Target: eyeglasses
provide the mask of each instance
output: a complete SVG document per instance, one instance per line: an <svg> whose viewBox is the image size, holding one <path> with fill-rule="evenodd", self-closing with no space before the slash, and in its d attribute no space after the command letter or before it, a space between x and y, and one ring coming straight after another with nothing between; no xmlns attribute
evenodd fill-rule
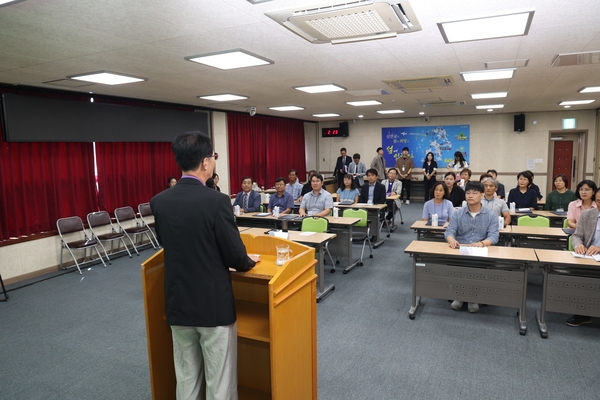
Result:
<svg viewBox="0 0 600 400"><path fill-rule="evenodd" d="M208 156L207 157L207 158L214 157L215 161L218 160L218 153L214 152L212 155Z"/></svg>

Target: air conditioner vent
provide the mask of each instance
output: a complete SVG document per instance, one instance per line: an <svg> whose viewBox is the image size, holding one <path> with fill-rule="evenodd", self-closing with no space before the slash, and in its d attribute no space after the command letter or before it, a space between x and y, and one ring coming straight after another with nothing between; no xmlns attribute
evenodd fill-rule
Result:
<svg viewBox="0 0 600 400"><path fill-rule="evenodd" d="M265 15L312 43L318 44L323 43L343 43L394 37L398 34L419 31L421 27L410 5L408 0L397 2L368 0L348 1L333 1L329 0L317 5L307 6L298 6L281 10L267 11Z"/></svg>
<svg viewBox="0 0 600 400"><path fill-rule="evenodd" d="M450 101L439 99L423 100L419 99L418 101L420 102L422 106L426 107L453 106L462 106L466 105L466 102L464 101L450 100Z"/></svg>
<svg viewBox="0 0 600 400"><path fill-rule="evenodd" d="M423 91L427 89L435 89L453 86L452 76L448 75L449 76L425 77L409 79L385 80L382 82L395 89L407 92L418 91Z"/></svg>

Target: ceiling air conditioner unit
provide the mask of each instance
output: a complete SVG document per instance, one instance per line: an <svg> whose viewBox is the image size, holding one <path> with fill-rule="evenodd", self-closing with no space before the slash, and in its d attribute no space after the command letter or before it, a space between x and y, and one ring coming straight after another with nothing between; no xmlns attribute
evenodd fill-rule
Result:
<svg viewBox="0 0 600 400"><path fill-rule="evenodd" d="M345 1L326 1L322 3L310 6L297 6L285 9L265 12L264 14L293 32L314 44L329 43L335 44L395 37L399 34L420 31L421 27L408 1L377 1L371 0Z"/></svg>

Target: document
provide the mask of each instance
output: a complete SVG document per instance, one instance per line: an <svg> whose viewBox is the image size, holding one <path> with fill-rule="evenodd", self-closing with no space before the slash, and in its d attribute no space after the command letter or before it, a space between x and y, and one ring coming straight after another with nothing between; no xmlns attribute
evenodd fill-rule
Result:
<svg viewBox="0 0 600 400"><path fill-rule="evenodd" d="M460 246L459 249L459 254L462 255L468 255L486 257L488 256L488 247L478 247Z"/></svg>
<svg viewBox="0 0 600 400"><path fill-rule="evenodd" d="M600 254L594 255L591 256L582 254L578 254L574 252L571 252L572 256L575 258L581 258L592 259L598 262L599 260L600 262Z"/></svg>
<svg viewBox="0 0 600 400"><path fill-rule="evenodd" d="M314 234L317 232L304 231L300 233L299 232L299 236L309 236Z"/></svg>

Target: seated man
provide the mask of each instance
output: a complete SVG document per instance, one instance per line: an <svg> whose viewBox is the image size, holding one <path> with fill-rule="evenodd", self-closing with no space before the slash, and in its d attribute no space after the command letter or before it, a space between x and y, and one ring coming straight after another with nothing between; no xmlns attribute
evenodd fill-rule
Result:
<svg viewBox="0 0 600 400"><path fill-rule="evenodd" d="M303 186L297 179L297 172L295 169L291 169L288 173L288 177L289 183L285 185L285 191L291 195L293 200L297 201L300 199Z"/></svg>
<svg viewBox="0 0 600 400"><path fill-rule="evenodd" d="M600 253L600 210L597 208L590 208L582 212L580 218L577 222L575 231L571 238L574 251L578 254L595 255ZM575 327L592 322L591 316L574 315L566 321L567 325ZM600 205L600 189L596 189L594 198L597 205Z"/></svg>
<svg viewBox="0 0 600 400"><path fill-rule="evenodd" d="M387 175L388 179L384 180L382 183L386 189L386 197L394 194L401 195L402 187L402 182L397 179L398 171L394 168L390 168ZM386 218L388 221L391 220L394 213L394 201L398 210L401 206L402 202L399 198L395 200L387 200L386 203L388 208L388 212Z"/></svg>
<svg viewBox="0 0 600 400"><path fill-rule="evenodd" d="M311 191L312 191L311 179L313 175L317 173L318 172L314 170L310 170L308 173L308 180L303 186L301 191L301 195L298 201L301 201L303 196Z"/></svg>
<svg viewBox="0 0 600 400"><path fill-rule="evenodd" d="M451 248L457 248L461 246L483 247L497 244L499 237L498 217L493 212L482 206L482 202L484 193L483 185L479 182L469 181L465 188L465 194L467 206L455 211L444 235L446 240ZM474 313L479 311L479 305L476 303L468 303L468 311ZM461 309L463 305L462 301L454 300L451 305L452 309L457 310Z"/></svg>
<svg viewBox="0 0 600 400"><path fill-rule="evenodd" d="M483 179L481 183L483 184L484 190L484 196L482 202L485 208L486 208L493 212L498 217L504 217L504 225L507 226L511 224L511 218L510 211L505 201L500 198L495 196L497 192L498 188L496 180L490 177Z"/></svg>
<svg viewBox="0 0 600 400"><path fill-rule="evenodd" d="M260 207L261 197L259 193L252 190L253 180L251 177L243 177L241 186L243 190L238 193L234 202L232 206L240 205L240 212L256 212L260 211Z"/></svg>
<svg viewBox="0 0 600 400"><path fill-rule="evenodd" d="M489 169L486 173L492 176L492 178L496 180L497 184L497 186L496 195L502 199L506 198L505 190L505 186L497 180L497 171L493 169Z"/></svg>
<svg viewBox="0 0 600 400"><path fill-rule="evenodd" d="M384 204L385 204L386 200L386 187L382 184L377 181L378 177L378 171L374 168L370 168L367 172L367 178L368 184L363 185L361 188L361 194L359 198L359 203Z"/></svg>
<svg viewBox="0 0 600 400"><path fill-rule="evenodd" d="M318 173L314 173L310 179L312 190L303 196L299 212L300 216L325 216L329 215L333 207L333 199L330 193L323 189L323 182L324 180L322 175Z"/></svg>
<svg viewBox="0 0 600 400"><path fill-rule="evenodd" d="M270 197L268 208L268 212L272 214L275 207L279 207L279 214L282 215L289 214L292 212L294 205L294 201L291 195L286 191L285 181L286 180L282 177L275 179L275 187L276 193Z"/></svg>

